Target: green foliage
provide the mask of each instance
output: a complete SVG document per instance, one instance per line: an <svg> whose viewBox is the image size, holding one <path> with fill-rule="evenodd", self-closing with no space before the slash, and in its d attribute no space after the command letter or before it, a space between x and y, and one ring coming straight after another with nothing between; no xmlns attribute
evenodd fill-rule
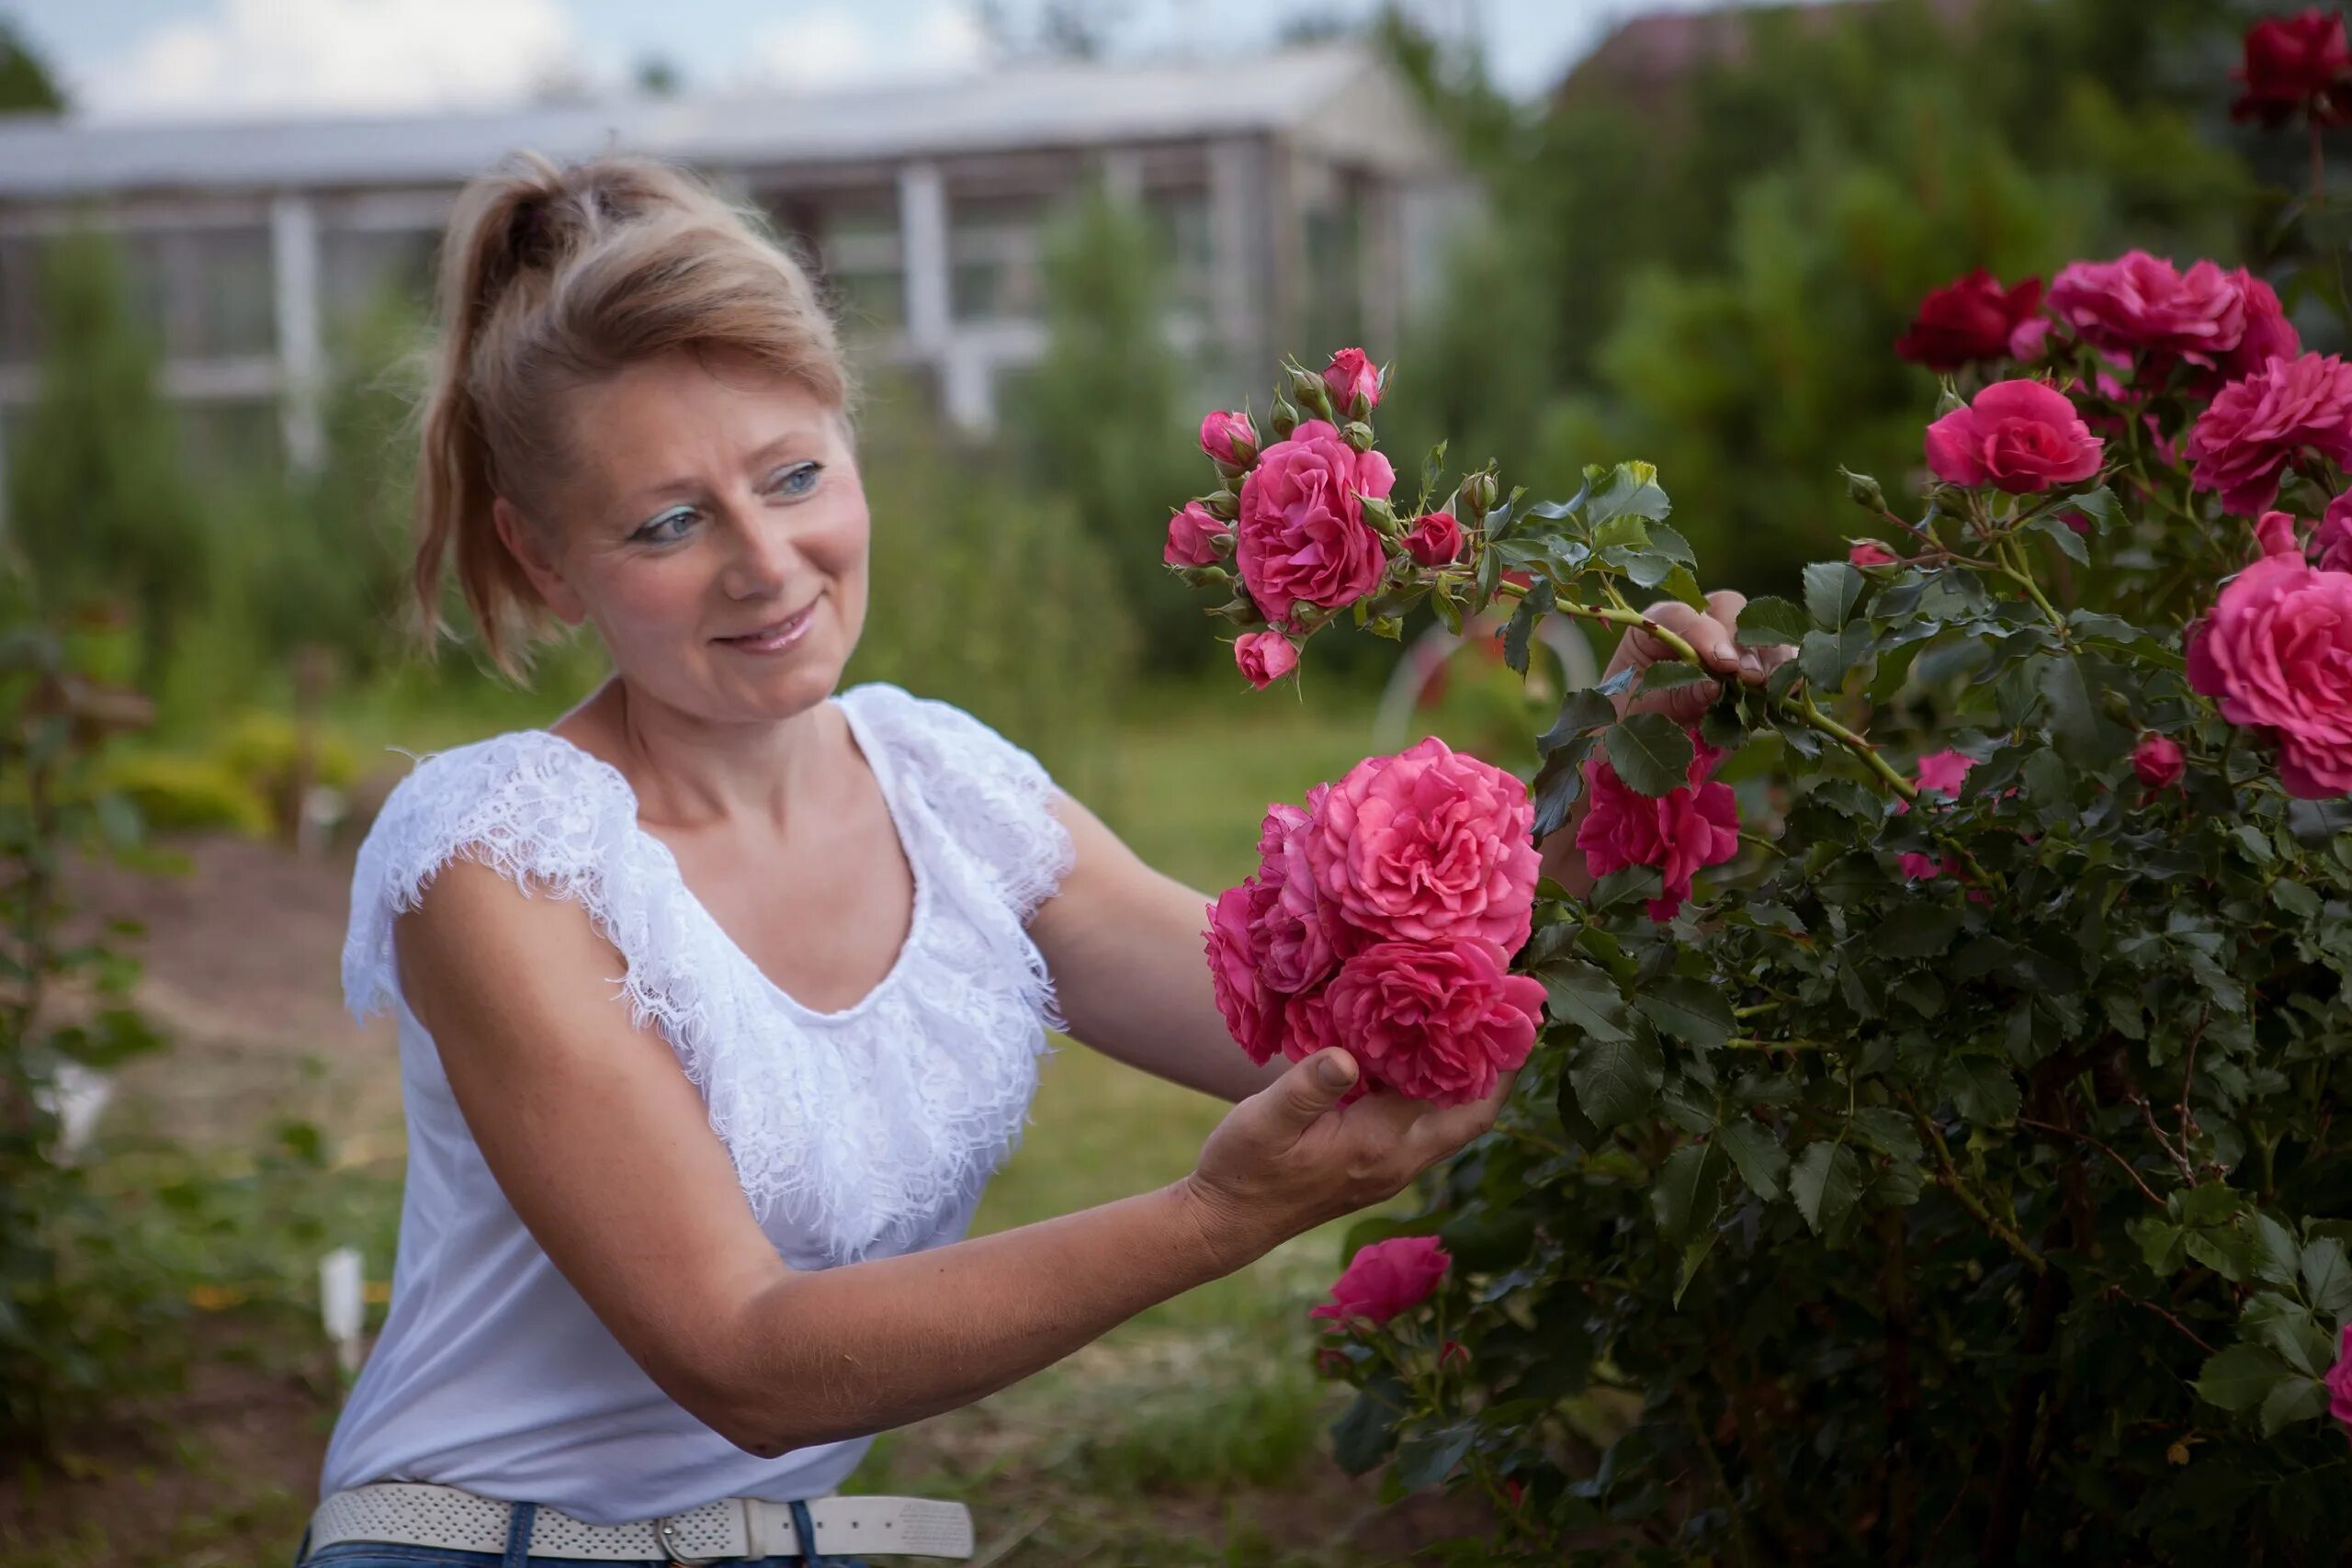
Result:
<svg viewBox="0 0 2352 1568"><path fill-rule="evenodd" d="M172 622L204 573L197 503L178 468L173 421L159 393L157 351L131 319L119 254L107 238L74 231L46 247L42 282L44 343L39 397L30 417L10 438L10 531L22 544L37 592L49 604L72 604L128 600L135 608L146 677L157 673Z"/></svg>
<svg viewBox="0 0 2352 1568"><path fill-rule="evenodd" d="M11 20L0 19L0 113L60 113L66 107L65 101L48 68L25 41L18 27Z"/></svg>
<svg viewBox="0 0 2352 1568"><path fill-rule="evenodd" d="M139 969L111 931L92 938L69 931L62 881L69 861L85 853L122 853L136 849L141 826L133 808L96 784L92 771L109 730L143 716L137 698L92 676L124 660L101 624L68 630L36 617L19 573L0 580L0 1448L43 1442L97 1397L141 1384L154 1367L144 1348L158 1303L108 1264L91 1187L62 1145L61 1095L78 1073L107 1071L160 1043L129 996Z"/></svg>
<svg viewBox="0 0 2352 1568"><path fill-rule="evenodd" d="M2233 35L2215 7L2190 0L1984 0L1953 27L1923 0L1842 7L1834 25L1802 8L1764 7L1745 25L1746 47L1695 69L1659 102L1632 103L1617 84L1584 73L1518 138L1468 137L1492 187L1490 228L1463 240L1446 296L1410 333L1408 450L1447 434L1549 494L1566 491L1594 453L1639 449L1675 477L1691 536L1724 586L1768 587L1835 538L1841 518L1832 465L1901 475L1919 461L1914 408L1928 381L1885 353L1925 292L1977 265L2011 278L2135 243L2229 257L2245 248L2256 195L2237 161L2197 134ZM2181 69L2189 51L2208 56L2201 74Z"/></svg>
<svg viewBox="0 0 2352 1568"><path fill-rule="evenodd" d="M1566 824L1599 759L1642 796L1681 795L1697 741L1725 753L1747 847L1661 919L1657 870L1629 866L1577 894L1545 884L1519 966L1544 984L1548 1021L1496 1127L1438 1173L1422 1214L1363 1223L1351 1240L1435 1230L1455 1267L1430 1306L1333 1345L1358 1399L1332 1431L1343 1467L1379 1472L1385 1499L1441 1484L1479 1491L1508 1520L1493 1561L1676 1562L2336 1562L2352 1523L2351 1452L2329 1413L2328 1378L2352 1319L2352 1149L2335 1126L2352 1061L2352 803L2290 796L2266 747L2188 683L2182 635L2256 547L2177 455L2205 399L2176 367L2142 364L2139 404L2089 391L2093 355L2059 338L2057 377L2094 427L2120 432L2086 485L2024 495L1935 483L1907 516L1867 474L1839 483L1900 555L1877 567L1815 560L1738 615L1741 645L1793 647L1759 684L1719 682L1634 603L1695 596L1699 558L1648 463L1587 468L1570 501L1532 502L1519 490L1464 523L1466 558L1425 570L1390 544L1381 581L1354 606L1292 608L1289 637L1430 604L1450 620L1516 601L1508 660L1547 614L1654 633L1674 658L1565 699L1532 784L1539 837ZM2315 517L2346 485L2335 464L2316 461L2288 476L2281 508ZM2159 735L2182 749L2186 776L2160 789L2138 777L2135 743ZM1922 789L1906 761L1947 750L1973 762L1955 797ZM1712 701L1692 728L1625 701L1705 682ZM1469 1350L1466 1371L1438 1364L1449 1337Z"/></svg>
<svg viewBox="0 0 2352 1568"><path fill-rule="evenodd" d="M962 449L886 390L867 417L860 464L874 522L866 624L846 680L882 679L964 706L1066 773L1082 764L1081 739L1093 731L1124 689L1135 660L1130 630L1099 607L1119 600L1114 568L1069 502L1023 485L985 452Z"/></svg>
<svg viewBox="0 0 2352 1568"><path fill-rule="evenodd" d="M1201 658L1196 609L1161 570L1162 526L1185 496L1192 468L1181 456L1186 412L1179 400L1184 376L1165 334L1166 294L1150 228L1133 207L1098 189L1081 198L1044 236L1048 343L1041 363L1007 391L1008 430L1023 468L1035 488L1069 503L1081 528L1113 566L1113 584L1142 635L1144 652L1154 665L1195 664Z"/></svg>

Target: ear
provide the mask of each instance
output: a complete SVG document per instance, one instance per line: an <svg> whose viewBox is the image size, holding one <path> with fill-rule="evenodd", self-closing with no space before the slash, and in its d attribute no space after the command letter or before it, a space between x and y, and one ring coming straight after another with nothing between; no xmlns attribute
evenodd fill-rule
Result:
<svg viewBox="0 0 2352 1568"><path fill-rule="evenodd" d="M495 497L492 514L501 542L522 569L537 593L557 619L566 626L578 626L585 617L585 605L569 584L553 555L548 551L543 531L530 524L505 497Z"/></svg>

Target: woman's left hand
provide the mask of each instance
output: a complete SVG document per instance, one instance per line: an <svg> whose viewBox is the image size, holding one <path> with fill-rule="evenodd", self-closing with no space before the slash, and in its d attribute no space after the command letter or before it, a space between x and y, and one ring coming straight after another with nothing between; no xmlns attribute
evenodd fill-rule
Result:
<svg viewBox="0 0 2352 1568"><path fill-rule="evenodd" d="M1795 654L1793 647L1741 648L1736 641L1736 623L1746 597L1736 591L1724 590L1708 594L1705 612L1676 600L1660 601L1641 612L1648 622L1680 637L1699 654L1702 668L1718 676L1735 677L1747 686L1761 687L1771 671ZM1621 717L1638 712L1660 712L1684 724L1696 723L1718 697L1721 689L1713 683L1696 682L1635 697L1630 686L1613 699ZM1651 665L1678 657L1666 642L1644 627L1633 627L1623 635L1606 671L1609 678L1629 670L1636 677Z"/></svg>

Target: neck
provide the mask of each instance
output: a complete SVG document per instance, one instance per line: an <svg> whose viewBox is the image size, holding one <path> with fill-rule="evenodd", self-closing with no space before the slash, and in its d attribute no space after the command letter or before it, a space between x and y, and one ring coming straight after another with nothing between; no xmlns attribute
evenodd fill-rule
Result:
<svg viewBox="0 0 2352 1568"><path fill-rule="evenodd" d="M616 677L586 706L600 711L596 728L607 757L630 783L643 820L689 829L731 821L786 819L788 801L807 801L820 777L835 723L825 702L784 717L735 723L718 723L661 703Z"/></svg>

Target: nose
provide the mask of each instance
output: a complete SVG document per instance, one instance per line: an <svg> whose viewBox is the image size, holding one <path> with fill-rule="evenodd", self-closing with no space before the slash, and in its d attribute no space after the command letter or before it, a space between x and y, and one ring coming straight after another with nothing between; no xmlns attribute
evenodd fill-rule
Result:
<svg viewBox="0 0 2352 1568"><path fill-rule="evenodd" d="M776 515L774 509L739 502L725 507L725 525L729 546L728 556L720 574L720 588L730 600L754 602L778 596L805 564L786 520Z"/></svg>

